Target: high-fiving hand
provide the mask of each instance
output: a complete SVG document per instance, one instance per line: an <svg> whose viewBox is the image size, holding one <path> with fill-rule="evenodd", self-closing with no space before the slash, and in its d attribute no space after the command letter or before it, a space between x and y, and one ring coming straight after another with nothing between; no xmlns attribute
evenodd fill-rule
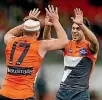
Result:
<svg viewBox="0 0 102 100"><path fill-rule="evenodd" d="M51 21L51 20L48 14L46 12L45 22L45 26L52 26L53 24Z"/></svg>
<svg viewBox="0 0 102 100"><path fill-rule="evenodd" d="M56 20L59 20L58 9L57 7L54 9L53 5L48 5L48 8L45 8L47 15L52 23Z"/></svg>
<svg viewBox="0 0 102 100"><path fill-rule="evenodd" d="M29 17L32 18L37 18L40 13L40 12L38 8L35 8L29 12Z"/></svg>
<svg viewBox="0 0 102 100"><path fill-rule="evenodd" d="M29 15L30 16L25 17L24 20L25 21L29 19L34 19L38 17L40 13L39 9L37 8L32 9L34 10L30 10Z"/></svg>
<svg viewBox="0 0 102 100"><path fill-rule="evenodd" d="M76 8L75 10L74 8L75 18L73 17L70 18L74 21L73 22L79 25L82 25L83 23L83 13L79 8Z"/></svg>

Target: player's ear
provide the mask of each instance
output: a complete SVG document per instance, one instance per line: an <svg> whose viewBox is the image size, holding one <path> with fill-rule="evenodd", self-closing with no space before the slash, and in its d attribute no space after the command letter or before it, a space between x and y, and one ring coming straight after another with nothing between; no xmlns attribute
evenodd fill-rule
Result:
<svg viewBox="0 0 102 100"><path fill-rule="evenodd" d="M35 32L35 36L39 35L37 34L39 33Z"/></svg>

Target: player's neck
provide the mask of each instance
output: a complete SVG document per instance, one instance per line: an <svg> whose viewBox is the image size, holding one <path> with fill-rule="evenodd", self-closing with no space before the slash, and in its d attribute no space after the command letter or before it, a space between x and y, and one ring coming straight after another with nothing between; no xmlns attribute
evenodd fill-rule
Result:
<svg viewBox="0 0 102 100"><path fill-rule="evenodd" d="M27 35L23 35L23 37L36 40L36 37L34 36Z"/></svg>
<svg viewBox="0 0 102 100"><path fill-rule="evenodd" d="M83 39L78 41L74 41L76 44L81 43L82 43L86 40L85 39L84 37Z"/></svg>

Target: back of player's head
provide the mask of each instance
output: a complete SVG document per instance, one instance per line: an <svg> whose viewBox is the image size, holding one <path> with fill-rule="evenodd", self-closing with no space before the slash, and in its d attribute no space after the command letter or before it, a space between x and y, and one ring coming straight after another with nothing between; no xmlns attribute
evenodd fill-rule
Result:
<svg viewBox="0 0 102 100"><path fill-rule="evenodd" d="M30 32L35 32L40 30L40 22L37 20L36 20L29 19L25 21L24 24L24 30Z"/></svg>

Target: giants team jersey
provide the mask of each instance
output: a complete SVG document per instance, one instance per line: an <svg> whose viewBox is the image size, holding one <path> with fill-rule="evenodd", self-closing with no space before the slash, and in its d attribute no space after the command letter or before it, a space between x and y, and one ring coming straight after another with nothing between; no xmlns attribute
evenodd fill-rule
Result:
<svg viewBox="0 0 102 100"><path fill-rule="evenodd" d="M33 87L34 81L39 68L42 61L42 59L38 53L39 43L40 42L32 39L31 39L23 37L20 37L16 38L9 43L7 45L5 50L6 56L7 72L7 74L4 81L2 88L0 92L1 95L14 99L22 99L34 96L33 89L34 91Z"/></svg>
<svg viewBox="0 0 102 100"><path fill-rule="evenodd" d="M64 74L60 85L60 89L78 88L79 89L88 89L89 85L89 81L90 75L94 67L94 66L96 59L92 54L89 48L89 42L85 40L84 42L76 43L73 41L69 41L68 45L65 47L64 54Z"/></svg>

